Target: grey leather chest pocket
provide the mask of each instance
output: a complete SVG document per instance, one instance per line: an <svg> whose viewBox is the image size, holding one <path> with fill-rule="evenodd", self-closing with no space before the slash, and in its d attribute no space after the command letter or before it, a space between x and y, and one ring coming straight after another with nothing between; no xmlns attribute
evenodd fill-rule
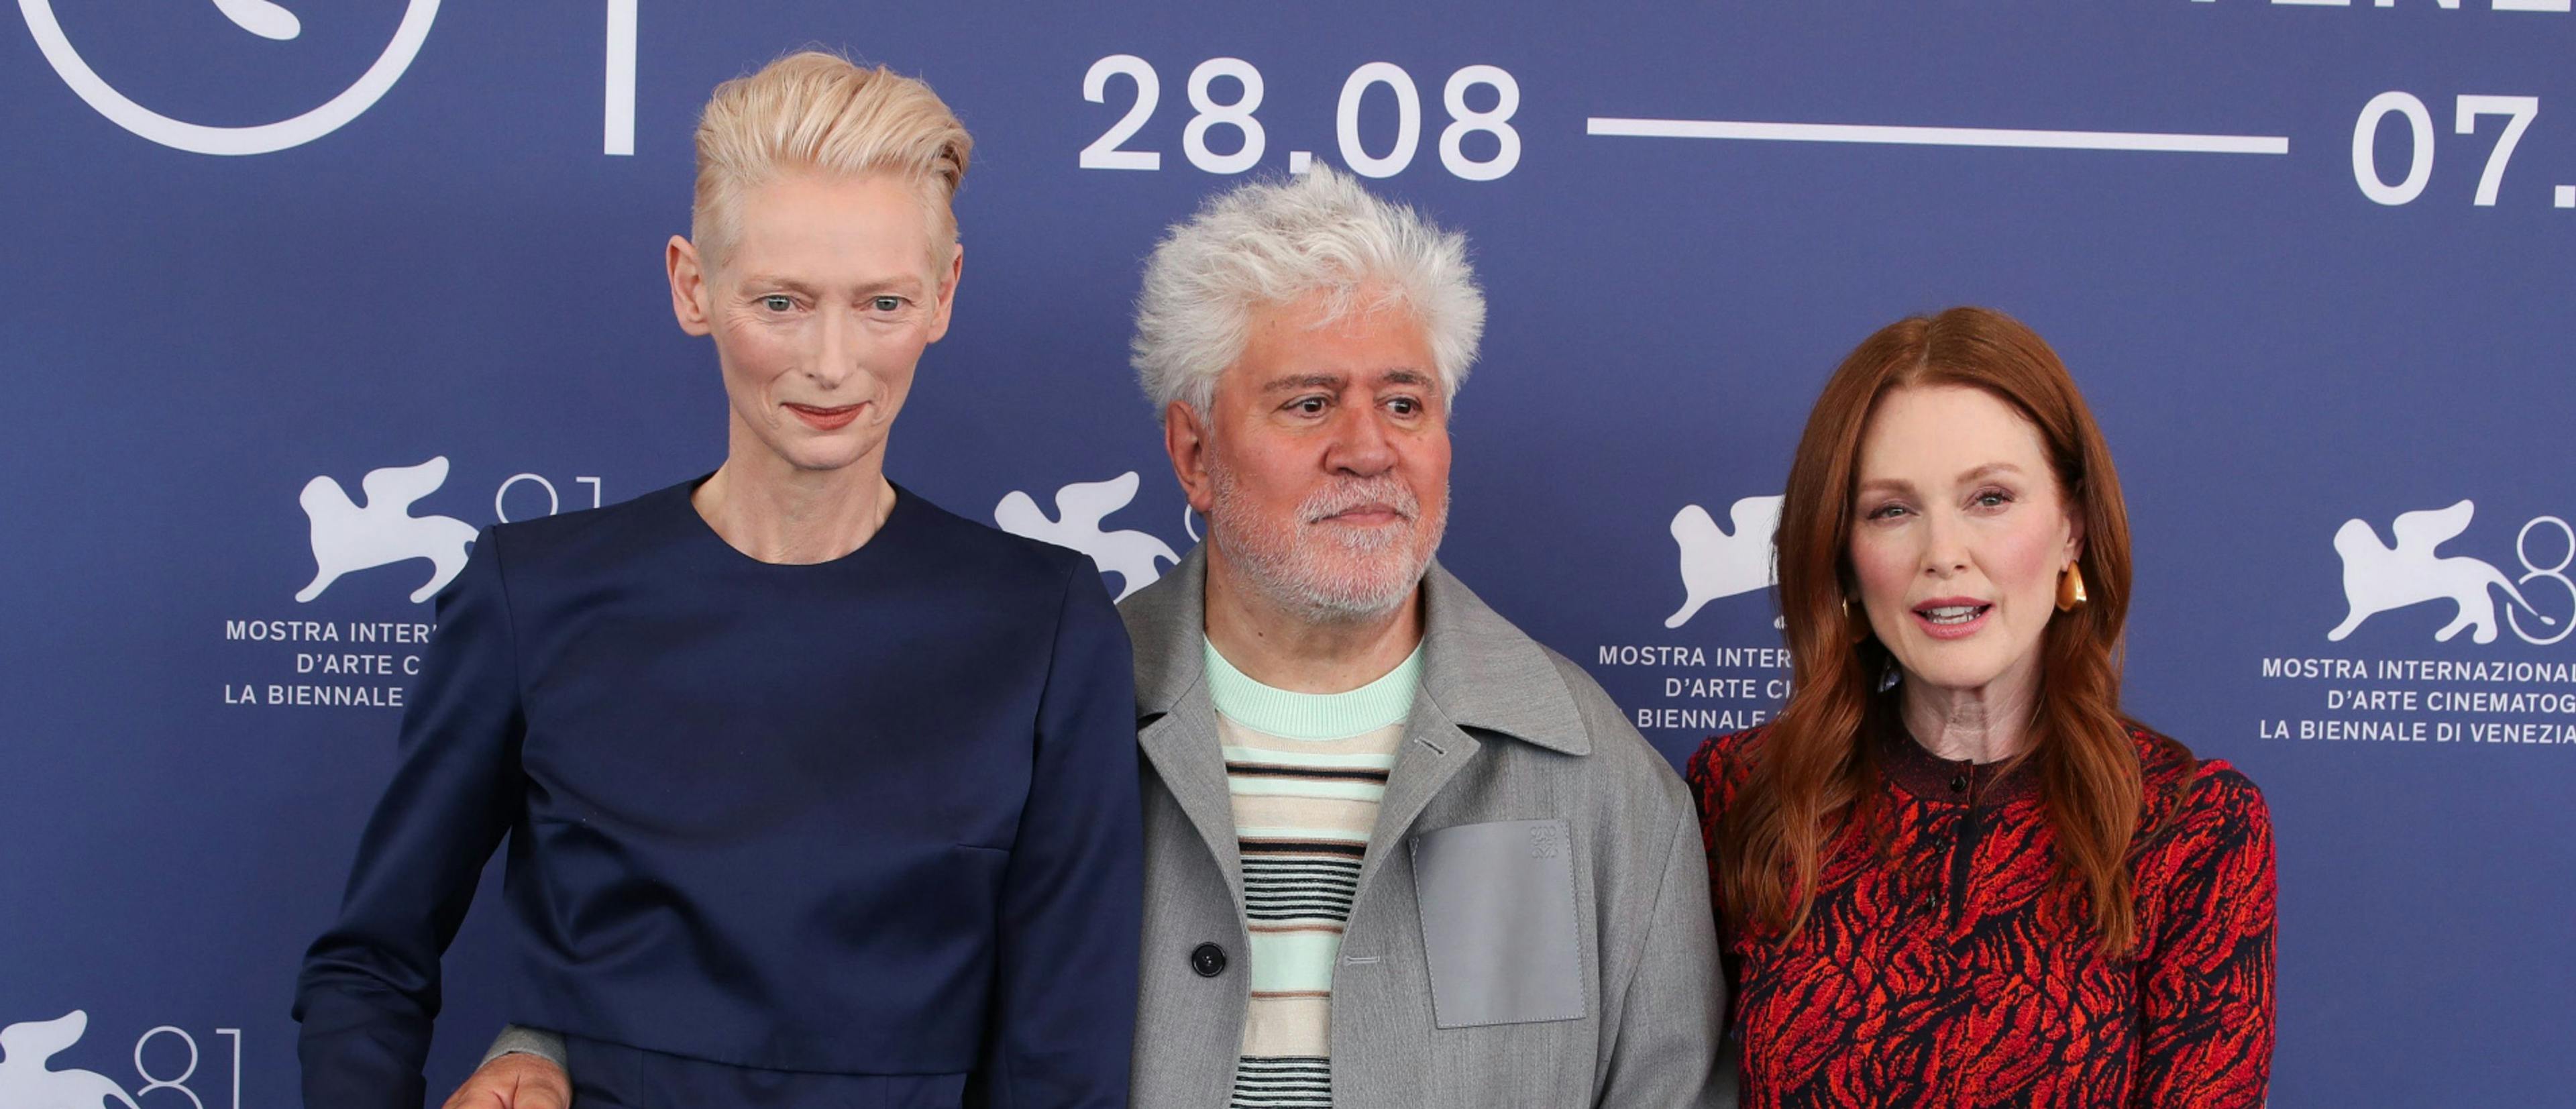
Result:
<svg viewBox="0 0 2576 1109"><path fill-rule="evenodd" d="M1559 819L1481 823L1440 829L1414 836L1410 843L1437 1027L1443 1028L1578 1019L1586 1015L1577 933L1572 843L1568 821Z"/></svg>

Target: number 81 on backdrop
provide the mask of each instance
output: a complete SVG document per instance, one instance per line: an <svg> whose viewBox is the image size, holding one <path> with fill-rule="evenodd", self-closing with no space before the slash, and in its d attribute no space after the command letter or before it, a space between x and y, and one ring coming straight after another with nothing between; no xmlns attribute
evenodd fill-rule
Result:
<svg viewBox="0 0 2576 1109"><path fill-rule="evenodd" d="M1336 140L1341 162L1356 174L1373 178L1391 177L1405 170L1415 159L1422 138L1423 110L1418 86L1408 71L1390 62L1368 62L1352 72L1343 85L1336 113ZM1265 86L1258 68L1240 58L1222 57L1205 60L1192 70L1185 90L1194 113L1182 134L1182 149L1190 164L1208 173L1238 174L1259 166L1268 148L1266 132L1255 113L1264 100ZM1516 78L1497 66L1478 64L1455 70L1442 87L1442 101L1449 121L1438 136L1440 163L1457 178L1492 181L1511 173L1521 159L1521 137L1510 122L1521 101ZM1159 171L1161 152L1125 148L1151 119L1160 102L1161 80L1150 62L1131 54L1102 57L1088 69L1082 85L1086 101L1107 104L1113 76L1131 80L1136 96L1126 113L1079 153L1080 168ZM1371 91L1382 87L1393 96L1397 127L1394 143L1385 151L1368 151L1360 134L1360 116ZM1208 142L1210 132L1222 128L1237 132L1241 141L1231 152L1217 153ZM1479 158L1469 151L1468 137L1479 133L1493 137L1491 156ZM1310 151L1291 150L1286 161L1290 173L1303 173L1311 162ZM1492 89L1492 106L1480 110L1469 105L1469 94L1480 86ZM1216 100L1218 80L1231 79L1236 91L1230 102Z"/></svg>

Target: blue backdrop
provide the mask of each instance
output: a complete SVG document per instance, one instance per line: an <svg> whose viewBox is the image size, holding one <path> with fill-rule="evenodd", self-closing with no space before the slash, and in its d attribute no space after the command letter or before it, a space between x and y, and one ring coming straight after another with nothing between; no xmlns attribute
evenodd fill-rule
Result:
<svg viewBox="0 0 2576 1109"><path fill-rule="evenodd" d="M964 515L1135 471L1142 482L1100 527L1192 542L1124 351L1139 262L1162 227L1243 172L1286 173L1301 157L1369 168L1381 188L1468 232L1492 305L1483 361L1460 399L1449 565L1537 637L1588 665L1669 756L1772 709L1785 679L1757 552L1801 421L1826 371L1858 338L1898 315L1972 301L2017 313L2058 345L2110 434L2134 516L2138 572L2127 694L2133 712L2256 779L2277 820L2281 884L2277 1106L2545 1104L2570 1090L2576 692L2566 309L2576 231L2576 18L2565 0L1692 3L1300 5L484 4L289 1L291 29L192 0L20 0L23 27L0 24L0 196L11 219L0 285L0 845L0 1025L87 1013L86 1035L50 1063L99 1071L152 1105L277 1106L296 1097L289 990L301 947L331 919L362 815L383 782L433 563L451 528L614 501L709 470L721 457L723 409L711 350L672 325L659 261L664 237L687 226L693 115L712 85L810 41L928 77L978 137L959 211L969 254L953 333L930 353L893 443L892 475ZM483 909L455 950L432 1088L449 1089L498 1022L494 914ZM369 473L440 459L407 493Z"/></svg>

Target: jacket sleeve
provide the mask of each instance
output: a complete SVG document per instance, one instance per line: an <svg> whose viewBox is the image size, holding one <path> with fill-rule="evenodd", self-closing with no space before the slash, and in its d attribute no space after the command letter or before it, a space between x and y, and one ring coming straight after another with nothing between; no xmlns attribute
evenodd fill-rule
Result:
<svg viewBox="0 0 2576 1109"><path fill-rule="evenodd" d="M507 1023L484 1054L482 1062L487 1063L510 1054L526 1054L549 1063L569 1074L568 1048L561 1034L553 1031Z"/></svg>
<svg viewBox="0 0 2576 1109"><path fill-rule="evenodd" d="M1124 1109L1127 1103L1141 929L1143 844L1131 648L1126 633L1089 560L1082 560L1070 575L1039 710L1031 787L1003 879L994 1006L981 1081L991 1109Z"/></svg>
<svg viewBox="0 0 2576 1109"><path fill-rule="evenodd" d="M2257 1108L2264 1102L2273 1047L2276 896L2275 858L2267 808L2252 782L2232 769L2216 769L2196 784L2187 812L2172 831L2174 843L2143 868L2138 884L2160 903L2140 905L2139 919L2162 921L2141 952L2139 969L2144 1025L2136 1105Z"/></svg>
<svg viewBox="0 0 2576 1109"><path fill-rule="evenodd" d="M1719 1067L1720 1021L1725 995L1710 907L1708 871L1697 822L1685 811L1664 830L1667 841L1658 893L1643 936L1643 951L1619 1000L1618 1019L1602 1021L1603 1032L1616 1038L1605 1053L1608 1062L1595 1104L1603 1109L1718 1109L1736 1105L1732 1072Z"/></svg>
<svg viewBox="0 0 2576 1109"><path fill-rule="evenodd" d="M518 754L523 728L513 634L498 539L487 528L463 571L438 600L438 626L425 653L423 669L400 727L396 770L363 831L336 925L308 948L295 1001L305 1104L343 1109L420 1106L424 1095L423 1063L441 1001L440 960L469 907L479 874L522 805Z"/></svg>

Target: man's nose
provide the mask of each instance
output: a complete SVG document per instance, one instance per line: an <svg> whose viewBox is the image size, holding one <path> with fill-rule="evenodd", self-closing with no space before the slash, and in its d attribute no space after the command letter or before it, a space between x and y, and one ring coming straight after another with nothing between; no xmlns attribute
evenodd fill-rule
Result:
<svg viewBox="0 0 2576 1109"><path fill-rule="evenodd" d="M1326 461L1331 469L1364 477L1375 476L1393 469L1398 459L1393 436L1375 407L1352 406L1342 409L1335 422L1334 434Z"/></svg>

